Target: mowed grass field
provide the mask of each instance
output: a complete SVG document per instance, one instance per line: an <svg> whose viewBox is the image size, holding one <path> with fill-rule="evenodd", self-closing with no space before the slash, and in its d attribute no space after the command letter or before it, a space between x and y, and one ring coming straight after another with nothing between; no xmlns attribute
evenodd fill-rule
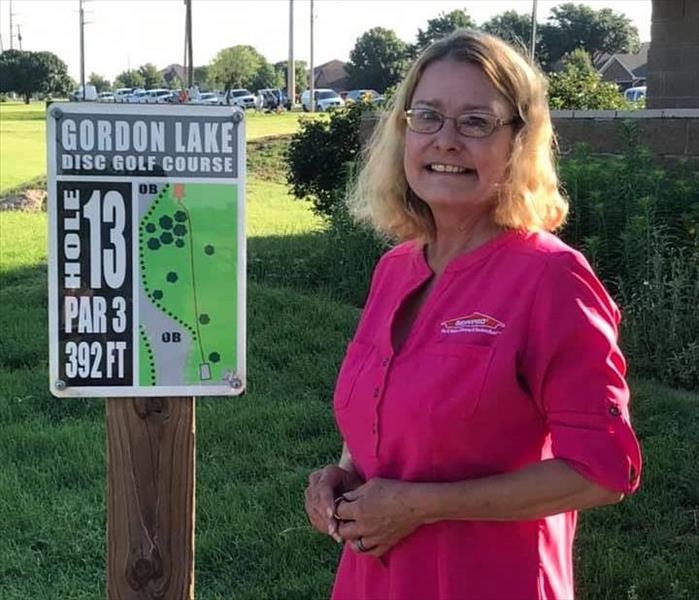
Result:
<svg viewBox="0 0 699 600"><path fill-rule="evenodd" d="M328 596L340 546L309 528L303 510L303 491L309 471L338 458L340 443L332 418L331 395L339 362L359 315L359 308L334 289L317 286L317 280L342 282L345 269L356 268L358 257L347 256L343 265L315 257L311 269L308 257L329 242L321 221L285 191L279 148L273 144L248 144L250 173L247 197L249 248L248 347L249 389L241 399L197 399L196 597L201 600L319 600ZM104 400L55 399L48 393L47 364L46 214L2 212L0 216L0 458L0 600L94 600L105 595L105 426ZM699 477L699 395L671 389L652 381L632 380L634 422L644 450L645 466L641 490L619 505L583 512L575 551L578 593L580 600L694 600L699 589Z"/></svg>
<svg viewBox="0 0 699 600"><path fill-rule="evenodd" d="M17 103L0 103L0 195L29 181L46 175L45 102L36 102L28 105ZM310 116L300 112L258 113L246 111L246 132L248 141L268 136L290 134L298 130L299 118L327 118L323 115Z"/></svg>

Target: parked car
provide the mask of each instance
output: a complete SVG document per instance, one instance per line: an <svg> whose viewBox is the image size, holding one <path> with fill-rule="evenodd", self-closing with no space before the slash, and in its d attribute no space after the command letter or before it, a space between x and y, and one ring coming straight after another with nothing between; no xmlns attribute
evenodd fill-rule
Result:
<svg viewBox="0 0 699 600"><path fill-rule="evenodd" d="M99 93L97 99L99 102L103 102L114 103L115 101L115 97L113 92L108 91L104 91Z"/></svg>
<svg viewBox="0 0 699 600"><path fill-rule="evenodd" d="M214 92L203 92L205 93L200 93L198 98L193 98L189 100L189 104L206 105L220 105L224 104L223 100L219 94Z"/></svg>
<svg viewBox="0 0 699 600"><path fill-rule="evenodd" d="M232 105L236 105L244 109L255 107L255 97L249 90L240 88L242 89L232 89L228 91L228 103ZM224 97L224 104L225 102L225 95Z"/></svg>
<svg viewBox="0 0 699 600"><path fill-rule="evenodd" d="M331 89L325 88L321 88L314 90L315 104L315 110L322 112L343 107L345 103L338 93ZM309 111L311 107L310 96L310 90L307 90L302 93L301 99L301 103L304 111Z"/></svg>
<svg viewBox="0 0 699 600"><path fill-rule="evenodd" d="M287 95L282 89L276 88L266 88L257 91L257 95L262 95L265 100L264 109L273 110L280 106L291 111L292 105Z"/></svg>
<svg viewBox="0 0 699 600"><path fill-rule="evenodd" d="M148 91L144 101L147 103L166 103L173 93L171 90L163 88L158 88L149 90Z"/></svg>
<svg viewBox="0 0 699 600"><path fill-rule="evenodd" d="M139 88L133 90L133 92L128 96L126 101L130 103L145 103L148 92L145 89Z"/></svg>
<svg viewBox="0 0 699 600"><path fill-rule="evenodd" d="M346 92L343 98L347 104L361 100L365 99L372 102L375 100L373 99L380 97L379 93L372 89L358 89Z"/></svg>
<svg viewBox="0 0 699 600"><path fill-rule="evenodd" d="M128 102L129 97L133 92L135 88L125 87L124 88L120 88L114 91L114 96L115 102Z"/></svg>
<svg viewBox="0 0 699 600"><path fill-rule="evenodd" d="M640 86L636 87L631 87L624 91L624 99L634 102L642 100L646 97L647 90L647 86Z"/></svg>
<svg viewBox="0 0 699 600"><path fill-rule="evenodd" d="M71 101L96 101L98 98L97 91L95 86L90 84L85 84L85 95L83 98L83 90L82 86L81 86L70 94L69 99Z"/></svg>

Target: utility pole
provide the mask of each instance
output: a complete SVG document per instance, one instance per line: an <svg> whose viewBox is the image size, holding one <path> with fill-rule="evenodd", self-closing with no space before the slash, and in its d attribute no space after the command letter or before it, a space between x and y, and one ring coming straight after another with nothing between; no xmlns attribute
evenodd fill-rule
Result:
<svg viewBox="0 0 699 600"><path fill-rule="evenodd" d="M532 8L531 23L530 51L530 59L532 64L535 64L536 60L535 58L536 46L536 29L537 7L537 0L533 0Z"/></svg>
<svg viewBox="0 0 699 600"><path fill-rule="evenodd" d="M192 33L192 15L191 0L184 0L186 8L185 31L185 58L186 84L187 88L191 88L194 82L193 79L193 56Z"/></svg>
<svg viewBox="0 0 699 600"><path fill-rule="evenodd" d="M80 83L82 91L82 100L84 101L86 97L85 76L85 67L84 44L84 25L85 27L84 17L83 0L79 0L79 10L80 32Z"/></svg>
<svg viewBox="0 0 699 600"><path fill-rule="evenodd" d="M17 28L17 35L19 47L20 52L22 49L22 38L20 26L18 23Z"/></svg>
<svg viewBox="0 0 699 600"><path fill-rule="evenodd" d="M295 72L294 49L294 30L293 23L294 17L293 0L289 0L289 53L287 71L287 94L291 104L289 105L293 108L295 101Z"/></svg>
<svg viewBox="0 0 699 600"><path fill-rule="evenodd" d="M309 87L310 95L310 111L315 113L315 98L314 63L314 0L310 0L310 69L309 73L310 83Z"/></svg>
<svg viewBox="0 0 699 600"><path fill-rule="evenodd" d="M13 18L14 14L12 10L12 0L10 0L9 5L9 14L10 36L10 49L13 49L13 35L14 37L13 28Z"/></svg>

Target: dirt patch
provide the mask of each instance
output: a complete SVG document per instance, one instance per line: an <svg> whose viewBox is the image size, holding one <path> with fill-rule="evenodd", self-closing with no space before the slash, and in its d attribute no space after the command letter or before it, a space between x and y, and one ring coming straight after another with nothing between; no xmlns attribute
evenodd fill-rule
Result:
<svg viewBox="0 0 699 600"><path fill-rule="evenodd" d="M4 197L0 198L0 211L9 210L13 210L29 212L35 212L46 211L46 207L47 193L45 189L35 188L29 188L24 190L12 193Z"/></svg>

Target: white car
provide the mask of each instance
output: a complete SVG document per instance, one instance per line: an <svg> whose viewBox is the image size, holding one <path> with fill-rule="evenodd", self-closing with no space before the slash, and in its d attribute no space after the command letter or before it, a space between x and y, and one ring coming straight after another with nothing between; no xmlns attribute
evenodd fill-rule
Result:
<svg viewBox="0 0 699 600"><path fill-rule="evenodd" d="M338 93L331 89L325 88L321 88L314 90L315 106L316 111L322 112L344 107L345 103ZM303 92L301 99L301 103L304 111L309 111L311 108L311 104L310 89Z"/></svg>
<svg viewBox="0 0 699 600"><path fill-rule="evenodd" d="M255 97L248 89L231 89L228 93L228 97L230 105L236 105L244 109L251 108L255 108Z"/></svg>
<svg viewBox="0 0 699 600"><path fill-rule="evenodd" d="M145 100L146 103L166 103L172 94L171 90L163 88L154 89L148 90Z"/></svg>
<svg viewBox="0 0 699 600"><path fill-rule="evenodd" d="M114 103L115 101L115 97L114 93L108 91L104 91L99 93L97 99L99 102L103 102Z"/></svg>
<svg viewBox="0 0 699 600"><path fill-rule="evenodd" d="M222 105L223 101L219 95L219 94L212 92L203 92L205 93L200 93L198 98L190 99L189 102L191 104L206 105Z"/></svg>
<svg viewBox="0 0 699 600"><path fill-rule="evenodd" d="M134 88L126 87L124 88L120 88L114 91L114 96L115 102L128 102L129 95L133 94Z"/></svg>
<svg viewBox="0 0 699 600"><path fill-rule="evenodd" d="M132 103L145 103L148 93L145 89L139 88L141 89L135 89L127 98L127 102Z"/></svg>
<svg viewBox="0 0 699 600"><path fill-rule="evenodd" d="M634 102L640 101L646 97L647 90L647 86L640 86L636 87L631 87L624 91L624 99Z"/></svg>

